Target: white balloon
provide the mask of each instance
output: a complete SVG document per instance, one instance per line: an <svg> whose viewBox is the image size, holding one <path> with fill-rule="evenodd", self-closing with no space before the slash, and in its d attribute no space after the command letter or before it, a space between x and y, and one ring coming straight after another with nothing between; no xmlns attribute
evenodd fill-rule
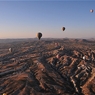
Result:
<svg viewBox="0 0 95 95"><path fill-rule="evenodd" d="M9 48L9 52L12 52L12 48Z"/></svg>
<svg viewBox="0 0 95 95"><path fill-rule="evenodd" d="M5 93L3 93L3 95L8 95Z"/></svg>
<svg viewBox="0 0 95 95"><path fill-rule="evenodd" d="M92 14L94 10L92 9L90 11Z"/></svg>
<svg viewBox="0 0 95 95"><path fill-rule="evenodd" d="M85 60L85 56L83 56L84 61Z"/></svg>

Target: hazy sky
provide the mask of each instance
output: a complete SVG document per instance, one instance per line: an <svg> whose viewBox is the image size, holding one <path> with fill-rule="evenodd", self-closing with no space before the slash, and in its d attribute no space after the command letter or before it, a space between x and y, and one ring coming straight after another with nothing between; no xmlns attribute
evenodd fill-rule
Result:
<svg viewBox="0 0 95 95"><path fill-rule="evenodd" d="M63 38L67 37L70 38L74 38L91 37L95 37L95 11L93 13L90 13L90 9L95 9L95 0L56 0L17 0L0 0L0 38L32 38L36 37L36 33L38 32L42 32L43 33L43 37ZM67 28L66 29L63 33L62 28L63 26Z"/></svg>

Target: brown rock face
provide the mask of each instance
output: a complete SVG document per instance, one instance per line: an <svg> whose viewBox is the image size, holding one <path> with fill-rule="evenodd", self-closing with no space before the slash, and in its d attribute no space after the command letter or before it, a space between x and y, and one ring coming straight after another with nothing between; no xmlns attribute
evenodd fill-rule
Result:
<svg viewBox="0 0 95 95"><path fill-rule="evenodd" d="M46 40L37 41L33 40L22 42L8 43L4 44L0 44L0 95L49 95L95 95L95 45L95 41L79 40L69 39L63 40L65 39L49 40L47 38L47 42ZM12 52L8 52L9 48L12 48L13 50ZM58 43L58 47L56 48L54 44L54 43ZM60 58L55 56L60 55Z"/></svg>

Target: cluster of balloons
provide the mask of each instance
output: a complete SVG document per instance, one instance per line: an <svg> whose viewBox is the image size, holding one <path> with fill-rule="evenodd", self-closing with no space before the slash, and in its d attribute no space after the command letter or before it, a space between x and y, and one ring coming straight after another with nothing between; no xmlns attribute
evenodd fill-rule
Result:
<svg viewBox="0 0 95 95"><path fill-rule="evenodd" d="M40 40L42 36L42 33L38 32L40 33L37 33L37 38ZM89 11L92 13L95 11L92 9ZM65 27L62 27L62 31L66 30L65 29Z"/></svg>
<svg viewBox="0 0 95 95"><path fill-rule="evenodd" d="M37 34L37 38L40 40L42 36L42 33L38 32ZM62 27L63 32L65 29L65 27Z"/></svg>

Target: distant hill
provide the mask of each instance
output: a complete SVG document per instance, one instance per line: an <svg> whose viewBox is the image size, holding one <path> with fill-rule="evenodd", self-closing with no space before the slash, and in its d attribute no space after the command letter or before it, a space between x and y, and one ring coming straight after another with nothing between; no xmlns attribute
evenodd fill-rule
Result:
<svg viewBox="0 0 95 95"><path fill-rule="evenodd" d="M8 43L13 42L24 41L35 40L37 38L25 38L21 39L0 39L0 43Z"/></svg>
<svg viewBox="0 0 95 95"><path fill-rule="evenodd" d="M82 39L72 38L43 38L40 40L56 40L60 39L66 41L66 42L70 41L79 42L84 42L95 41L95 38L86 39ZM20 38L18 39L0 39L0 43L8 43L22 41L29 41L34 40L32 41L37 40L39 39L35 38Z"/></svg>

